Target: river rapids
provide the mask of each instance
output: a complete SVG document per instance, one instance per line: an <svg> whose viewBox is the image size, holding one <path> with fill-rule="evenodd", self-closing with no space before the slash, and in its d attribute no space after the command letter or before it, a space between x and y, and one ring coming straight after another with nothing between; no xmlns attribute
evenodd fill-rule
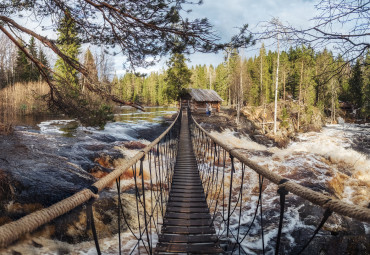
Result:
<svg viewBox="0 0 370 255"><path fill-rule="evenodd" d="M255 142L247 135L241 135L229 130L221 132L212 131L211 133L248 155L250 159L266 167L272 171L314 190L337 198L346 202L366 207L370 207L370 124L361 125L344 123L340 125L328 125L319 132L311 132L301 134L285 148L280 148L262 145ZM157 128L150 125L161 117L155 116L153 121L140 119L139 121L131 118L128 123L119 122L108 124L104 131L82 128L74 128L69 132L64 125L72 122L70 120L46 121L39 124L39 133L45 136L48 141L54 145L56 152L61 145L70 148L76 153L92 145L111 144L115 146L124 141L140 141L144 144L149 144L148 132L141 132L145 137L140 137L140 128L150 130L151 136ZM314 250L321 254L370 254L369 242L370 238L370 225L348 219L339 215L333 214L323 229L313 241L312 248L307 254ZM323 214L323 209L313 205L294 195L288 195L283 231L282 248L286 254L296 254L304 242L311 236ZM5 254L69 254L92 255L96 253L93 241L86 241L74 243L53 239L48 235L49 227L43 233L23 241L1 252ZM263 196L264 222L264 241L266 249L266 254L273 254L279 214L278 197L276 191L276 186L267 184L264 188ZM253 193L258 183L258 176L251 172L248 181L251 196L244 198L246 204L242 209L241 232L245 230L252 220L258 197ZM262 254L261 245L260 221L256 220L246 240L242 245L247 254ZM118 241L117 234L100 238L100 243L103 254L117 254ZM123 254L129 254L135 246L136 242L129 232L122 233L123 247ZM79 153L69 161L83 168L83 164L91 164ZM120 147L120 153L124 154L124 158L129 158L140 150ZM133 181L128 178L121 181L121 186L133 186ZM231 228L237 229L238 221L235 217L231 222ZM32 131L24 128L19 131L32 136ZM115 167L125 163L123 159L116 159ZM241 175L240 169L236 166L236 178ZM350 247L350 243L356 238L356 247ZM133 198L128 194L125 200L129 203ZM222 226L216 224L216 231L222 231ZM165 111L160 114L168 114L174 111ZM155 235L153 244L157 243ZM136 250L133 254L139 254ZM59 155L65 157L70 155Z"/></svg>

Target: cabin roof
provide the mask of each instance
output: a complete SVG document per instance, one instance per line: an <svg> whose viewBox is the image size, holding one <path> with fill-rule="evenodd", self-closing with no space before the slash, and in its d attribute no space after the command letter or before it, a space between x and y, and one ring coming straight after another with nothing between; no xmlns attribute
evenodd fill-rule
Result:
<svg viewBox="0 0 370 255"><path fill-rule="evenodd" d="M217 94L217 92L211 89L191 89L190 92L192 99L198 102L219 102L223 101L221 97Z"/></svg>

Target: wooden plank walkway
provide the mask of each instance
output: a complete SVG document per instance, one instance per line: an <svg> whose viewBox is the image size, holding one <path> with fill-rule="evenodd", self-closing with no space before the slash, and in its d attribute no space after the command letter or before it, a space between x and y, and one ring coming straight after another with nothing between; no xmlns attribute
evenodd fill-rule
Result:
<svg viewBox="0 0 370 255"><path fill-rule="evenodd" d="M204 192L191 142L187 113L184 111L182 115L179 145L179 149L172 182L165 216L163 220L163 224L162 231L155 249L155 254L223 254L223 250L218 246L218 239L215 233Z"/></svg>

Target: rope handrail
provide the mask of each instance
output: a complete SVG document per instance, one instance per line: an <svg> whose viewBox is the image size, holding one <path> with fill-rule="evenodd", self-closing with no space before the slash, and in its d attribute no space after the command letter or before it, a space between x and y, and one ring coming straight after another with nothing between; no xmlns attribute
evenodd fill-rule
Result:
<svg viewBox="0 0 370 255"><path fill-rule="evenodd" d="M317 205L333 212L359 220L365 222L370 223L370 209L368 208L350 204L331 197L312 190L294 182L283 177L277 174L272 172L267 168L263 166L259 165L255 162L247 158L247 156L241 153L231 146L226 144L216 137L207 132L204 128L202 128L192 115L192 120L199 129L206 135L215 143L221 147L226 151L232 156L236 158L260 175L261 175L277 185L280 188L284 188L288 191Z"/></svg>
<svg viewBox="0 0 370 255"><path fill-rule="evenodd" d="M93 184L88 188L82 190L69 197L62 200L48 207L29 214L15 221L0 226L0 248L4 248L8 246L13 242L17 240L25 234L34 231L39 227L76 208L93 198L97 198L99 192L112 183L134 164L144 157L149 152L160 142L163 137L165 137L178 121L181 114L181 109L172 123L162 134L128 161L121 168L116 169Z"/></svg>

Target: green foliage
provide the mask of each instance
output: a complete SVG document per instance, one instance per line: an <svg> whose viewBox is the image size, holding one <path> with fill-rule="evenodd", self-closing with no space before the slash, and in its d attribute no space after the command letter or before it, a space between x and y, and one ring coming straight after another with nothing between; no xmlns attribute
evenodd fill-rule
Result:
<svg viewBox="0 0 370 255"><path fill-rule="evenodd" d="M38 81L41 76L37 67L35 63L29 59L26 55L22 50L18 49L17 51L15 67L15 82L31 82ZM46 69L49 65L45 55L41 48L37 49L35 38L32 36L27 46L20 42L23 48L24 47L32 57L36 60L40 61L46 68L44 69L47 74L50 72Z"/></svg>
<svg viewBox="0 0 370 255"><path fill-rule="evenodd" d="M363 102L362 113L365 119L369 118L370 114L370 51L368 51L366 55L364 66L363 77L364 77L363 84L363 96L362 100Z"/></svg>
<svg viewBox="0 0 370 255"><path fill-rule="evenodd" d="M27 105L25 104L21 104L20 106L20 110L23 115L25 113L27 109Z"/></svg>
<svg viewBox="0 0 370 255"><path fill-rule="evenodd" d="M98 108L91 111L84 123L86 123L90 126L97 126L101 128L102 129L104 129L106 122L115 120L114 119L114 115L112 113L113 111L112 106L103 103Z"/></svg>
<svg viewBox="0 0 370 255"><path fill-rule="evenodd" d="M60 20L57 31L58 33L57 45L61 52L67 56L71 61L78 61L78 56L80 52L81 43L78 37L78 33L76 24L67 11L62 20ZM57 74L56 79L60 86L62 86L74 88L78 87L78 79L77 74L78 72L63 59L59 57L56 62L54 68L55 73ZM77 97L78 96L77 90L75 90L69 95ZM76 95L73 94L77 93Z"/></svg>
<svg viewBox="0 0 370 255"><path fill-rule="evenodd" d="M233 106L236 97L241 92L239 88L240 74L243 74L243 97L246 105L258 106L267 103L272 102L274 81L276 74L276 62L277 54L273 52L266 53L263 46L258 57L243 59L243 66L241 71L239 52L235 49L228 50L230 54L224 62L213 68L202 65L193 66L190 70L186 66L184 57L179 55L171 55L169 70L153 73L146 77L138 76L129 72L119 79L115 78L114 87L115 95L124 100L131 100L147 105L163 105L178 98L182 92L187 92L182 88L187 88L190 84L191 88L209 88L210 82L209 69L213 69L212 88L224 99L224 103L228 103L229 99ZM301 120L303 124L309 124L315 113L317 107L328 116L335 120L339 106L339 100L354 103L358 100L362 102L360 106L363 116L369 116L370 81L370 71L369 67L370 57L368 52L365 60L357 64L352 69L352 75L349 81L349 74L351 69L340 56L335 58L331 52L327 50L315 53L310 47L301 46L296 48L291 48L288 52L282 51L280 58L279 87L279 100L298 101L300 93L300 108ZM283 112L282 118L288 118L287 113ZM191 74L191 80L187 79L189 71ZM185 73L186 78L180 76Z"/></svg>
<svg viewBox="0 0 370 255"><path fill-rule="evenodd" d="M44 68L43 69L47 76L50 78L51 74L50 76L50 70L49 72L50 65L48 60L44 52L41 47L39 47L38 54L38 58L43 65L44 65Z"/></svg>
<svg viewBox="0 0 370 255"><path fill-rule="evenodd" d="M362 95L362 90L364 86L363 74L360 60L359 58L356 62L355 66L353 68L351 77L349 81L349 88L350 98L351 102L353 102L357 108L361 108L363 106Z"/></svg>
<svg viewBox="0 0 370 255"><path fill-rule="evenodd" d="M185 58L183 54L177 53L173 53L170 59L167 64L170 67L167 71L167 75L165 79L167 86L165 90L165 93L170 100L177 100L180 98L181 94L186 87L191 83L191 72L188 68L185 62Z"/></svg>
<svg viewBox="0 0 370 255"><path fill-rule="evenodd" d="M98 77L95 61L89 49L86 51L84 64L88 72L91 80L87 80L84 76L80 82L77 72L64 58L58 58L54 66L55 76L54 78L56 82L58 91L56 93L56 105L70 116L78 118L82 124L89 126L94 126L103 127L109 121L113 121L113 112L112 107L105 100L89 91L84 89L87 86L92 87L97 85ZM78 55L80 51L80 40L78 36L78 30L75 23L71 18L69 13L65 11L65 15L60 22L58 28L58 37L57 41L59 49L64 53L70 62L78 61Z"/></svg>
<svg viewBox="0 0 370 255"><path fill-rule="evenodd" d="M281 120L282 120L280 124L281 127L286 128L289 126L289 114L286 107L285 106L282 110L281 116Z"/></svg>

